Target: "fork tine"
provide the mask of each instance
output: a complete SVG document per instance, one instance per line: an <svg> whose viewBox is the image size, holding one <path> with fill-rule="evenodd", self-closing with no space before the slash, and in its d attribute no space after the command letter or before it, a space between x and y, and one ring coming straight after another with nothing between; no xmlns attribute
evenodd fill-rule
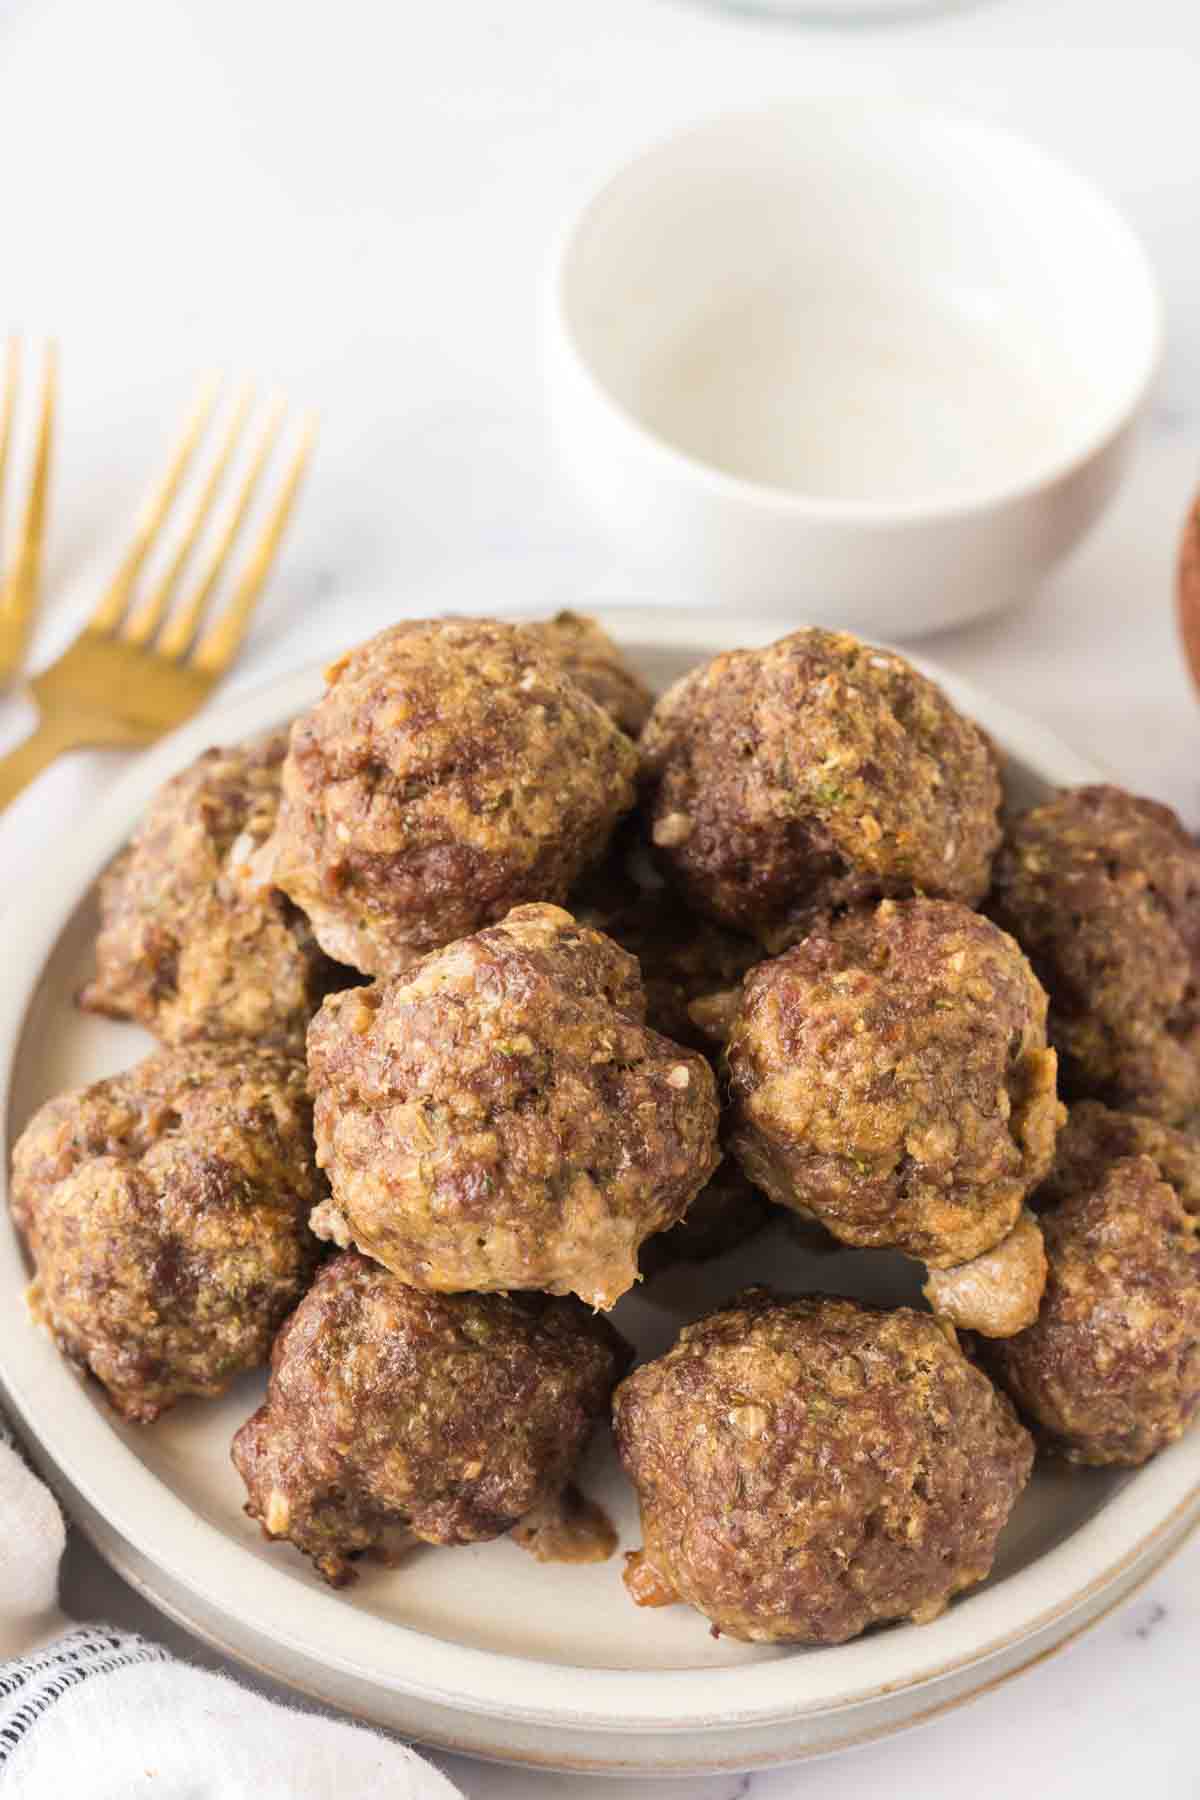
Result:
<svg viewBox="0 0 1200 1800"><path fill-rule="evenodd" d="M135 520L134 534L129 547L111 583L89 621L91 630L103 632L113 631L124 614L134 585L159 529L173 502L189 462L209 422L220 388L220 376L215 374L205 379L189 412L162 476L146 497Z"/></svg>
<svg viewBox="0 0 1200 1800"><path fill-rule="evenodd" d="M198 645L191 662L201 672L215 676L227 669L237 652L273 564L315 443L317 428L316 416L309 414L305 422L301 440L288 468L278 500L257 541L247 564L225 609Z"/></svg>
<svg viewBox="0 0 1200 1800"><path fill-rule="evenodd" d="M157 645L158 652L169 658L183 657L191 647L212 594L227 563L279 434L286 409L283 399L277 399L273 405L242 485L227 515L212 553L195 589L183 607L169 621Z"/></svg>
<svg viewBox="0 0 1200 1800"><path fill-rule="evenodd" d="M41 560L57 404L58 365L56 345L48 343L45 350L41 406L29 489L13 565L5 586L0 606L7 620L26 631L36 606L40 583Z"/></svg>
<svg viewBox="0 0 1200 1800"><path fill-rule="evenodd" d="M4 390L3 399L0 403L0 503L2 503L8 463L20 370L20 338L14 333L8 337L5 361Z"/></svg>
<svg viewBox="0 0 1200 1800"><path fill-rule="evenodd" d="M253 399L253 386L247 382L240 389L224 440L203 487L184 535L165 572L152 592L125 624L121 634L127 641L139 647L148 644L161 624L174 591L199 538L239 442Z"/></svg>

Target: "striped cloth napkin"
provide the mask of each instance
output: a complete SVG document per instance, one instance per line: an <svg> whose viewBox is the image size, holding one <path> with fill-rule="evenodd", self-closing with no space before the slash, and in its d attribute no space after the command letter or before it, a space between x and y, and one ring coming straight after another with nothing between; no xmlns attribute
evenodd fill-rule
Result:
<svg viewBox="0 0 1200 1800"><path fill-rule="evenodd" d="M212 1672L186 1665L139 1635L95 1625L72 1626L57 1606L58 1569L65 1542L64 1519L51 1493L18 1455L0 1423L0 1658L0 1743L0 1791L6 1800L60 1800L70 1793L97 1800L327 1800L461 1800L457 1789L410 1750L373 1732L318 1715L290 1711Z"/></svg>

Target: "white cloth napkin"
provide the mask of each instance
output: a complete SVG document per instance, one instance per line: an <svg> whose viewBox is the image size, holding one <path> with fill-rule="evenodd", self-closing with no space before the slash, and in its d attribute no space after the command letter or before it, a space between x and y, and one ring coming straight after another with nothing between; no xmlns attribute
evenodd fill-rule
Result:
<svg viewBox="0 0 1200 1800"><path fill-rule="evenodd" d="M0 1425L0 1654L11 1659L0 1664L0 1788L5 1800L60 1800L72 1794L96 1800L347 1800L461 1800L457 1789L413 1752L375 1733L324 1717L285 1709L221 1676L175 1661L165 1650L137 1635L91 1624L72 1628L57 1607L58 1569L66 1538L63 1517L51 1493L18 1456Z"/></svg>

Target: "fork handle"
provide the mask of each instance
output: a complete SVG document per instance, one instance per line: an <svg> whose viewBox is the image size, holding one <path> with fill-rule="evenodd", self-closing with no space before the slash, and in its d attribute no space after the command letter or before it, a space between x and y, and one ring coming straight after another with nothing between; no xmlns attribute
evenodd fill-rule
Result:
<svg viewBox="0 0 1200 1800"><path fill-rule="evenodd" d="M66 750L76 747L77 741L71 734L62 732L61 725L42 719L33 733L0 761L0 811L4 810L47 766Z"/></svg>

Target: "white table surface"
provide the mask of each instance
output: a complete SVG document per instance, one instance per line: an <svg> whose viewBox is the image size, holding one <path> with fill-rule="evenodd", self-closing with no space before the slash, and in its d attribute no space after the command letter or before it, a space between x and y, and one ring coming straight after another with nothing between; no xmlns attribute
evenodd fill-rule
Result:
<svg viewBox="0 0 1200 1800"><path fill-rule="evenodd" d="M252 683L356 639L406 609L621 590L619 569L557 484L546 441L537 377L537 293L547 242L571 201L620 154L675 120L762 97L813 91L919 92L1019 127L1089 171L1125 206L1150 248L1168 296L1169 354L1145 442L1128 488L1104 524L1049 588L1011 615L927 644L926 649L1102 759L1129 785L1167 798L1200 826L1200 716L1181 671L1170 617L1173 541L1200 463L1200 257L1195 198L1200 157L1200 8L1186 0L1002 0L921 24L856 33L764 25L677 0L410 0L400 5L289 0L0 0L0 324L56 333L63 347L65 400L46 611L35 653L44 658L74 625L112 559L122 523L196 372L215 363L277 383L324 415L319 457L283 562L233 686ZM687 1783L694 1800L970 1795L981 1800L1031 1791L1098 1800L1131 1790L1165 1800L1200 1793L1193 1725L1200 1632L1200 1543L1068 1655L914 1736L803 1769ZM96 754L55 769L2 821L0 851L8 880L53 847L119 760ZM77 1616L118 1618L206 1661L207 1652L155 1615L77 1542L68 1556L64 1601ZM445 1759L469 1800L618 1800L650 1785L525 1774ZM0 734L17 736L24 714L13 700L0 706Z"/></svg>

